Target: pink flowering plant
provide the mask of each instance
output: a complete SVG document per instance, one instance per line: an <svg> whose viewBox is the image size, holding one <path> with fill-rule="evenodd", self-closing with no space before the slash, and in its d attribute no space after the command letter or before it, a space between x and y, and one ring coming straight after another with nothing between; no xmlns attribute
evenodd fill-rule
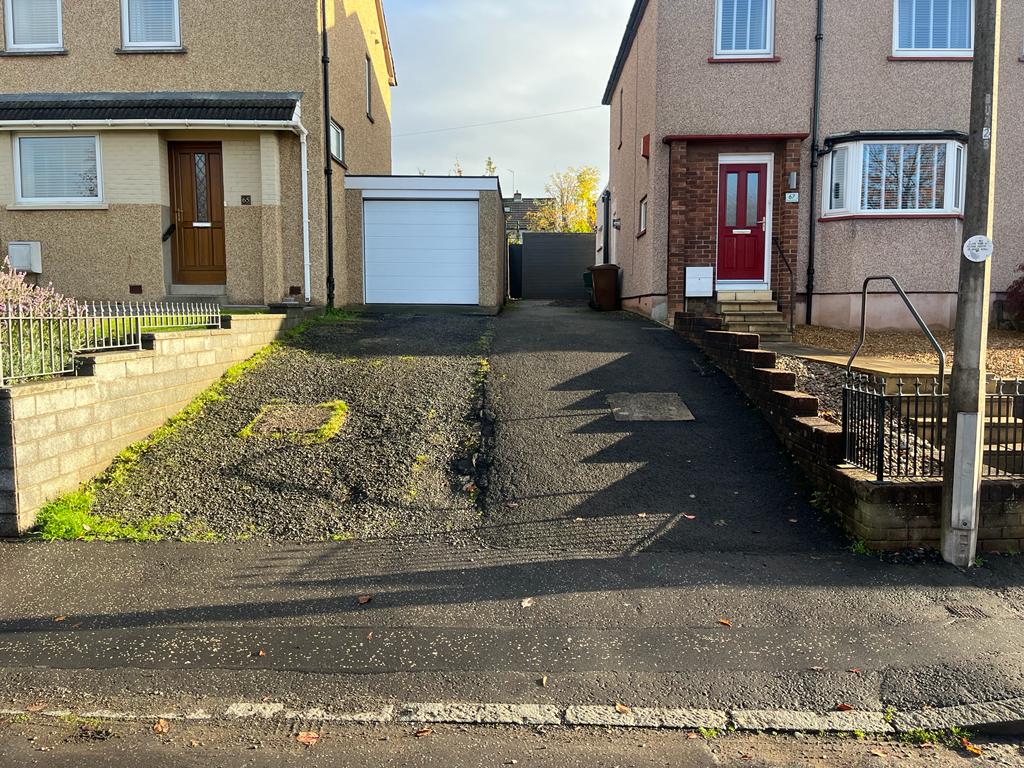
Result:
<svg viewBox="0 0 1024 768"><path fill-rule="evenodd" d="M9 259L5 256L0 267L0 384L8 380L44 376L62 372L71 363L74 340L81 333L77 320L82 314L79 305L72 299L64 296L50 286L37 286L26 281L25 276L12 268Z"/></svg>

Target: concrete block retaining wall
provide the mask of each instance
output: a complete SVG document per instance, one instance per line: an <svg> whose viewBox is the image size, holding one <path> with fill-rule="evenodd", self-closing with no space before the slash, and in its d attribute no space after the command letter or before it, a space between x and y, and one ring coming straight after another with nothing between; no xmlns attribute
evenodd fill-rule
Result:
<svg viewBox="0 0 1024 768"><path fill-rule="evenodd" d="M81 375L37 383L27 383L0 390L0 536L19 536L33 527L38 510L49 501L71 491L104 470L124 448L148 436L226 372L228 368L248 358L303 320L303 310L291 310L289 314L232 316L230 329L154 334L151 349L102 353L83 360Z"/></svg>
<svg viewBox="0 0 1024 768"><path fill-rule="evenodd" d="M675 318L675 332L700 346L721 370L728 374L762 413L792 457L850 535L865 542L874 549L899 550L914 547L940 547L942 479L924 479L877 483L872 475L844 462L845 445L841 427L818 416L818 398L796 391L795 374L776 368L776 353L760 349L758 335L720 331L721 319L701 317L691 313L678 313ZM1024 480L996 479L982 482L982 510L979 550L985 552L1024 552Z"/></svg>

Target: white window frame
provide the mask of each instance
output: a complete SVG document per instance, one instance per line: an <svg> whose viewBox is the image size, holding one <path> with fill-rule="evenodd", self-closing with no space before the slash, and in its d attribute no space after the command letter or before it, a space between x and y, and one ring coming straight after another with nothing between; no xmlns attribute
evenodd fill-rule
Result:
<svg viewBox="0 0 1024 768"><path fill-rule="evenodd" d="M47 51L64 51L63 38L63 0L58 3L58 9L57 42L53 44L16 44L13 22L14 17L13 6L13 0L4 0L5 47L7 51L14 52Z"/></svg>
<svg viewBox="0 0 1024 768"><path fill-rule="evenodd" d="M639 204L639 213L638 217L639 221L638 233L638 237L646 233L648 228L649 208L649 201L648 196L645 195L641 200Z"/></svg>
<svg viewBox="0 0 1024 768"><path fill-rule="evenodd" d="M971 21L970 29L971 39L971 46L965 49L955 48L900 48L900 39L899 0L893 0L893 23L892 58L972 58L974 54L975 26L974 22L975 16L975 0L970 0L969 17Z"/></svg>
<svg viewBox="0 0 1024 768"><path fill-rule="evenodd" d="M20 143L22 139L65 138L72 136L83 136L83 134L54 133L24 133L14 135L12 143L13 147L13 165L16 206L53 208L72 207L99 207L105 205L104 194L103 165L100 134L84 134L94 139L95 147L97 186L97 197L57 198L28 198L24 196L22 186L21 150Z"/></svg>
<svg viewBox="0 0 1024 768"><path fill-rule="evenodd" d="M966 179L966 146L957 140L937 139L885 139L881 138L838 144L833 151L844 148L848 150L845 201L841 208L831 208L832 174L832 152L827 156L828 160L824 165L821 213L823 218L838 218L851 216L889 218L943 216L962 214ZM861 207L863 177L864 147L875 144L888 145L917 144L946 144L946 164L944 198L946 205L941 209L902 209L868 210ZM958 161L962 165L958 174L957 169Z"/></svg>
<svg viewBox="0 0 1024 768"><path fill-rule="evenodd" d="M175 39L166 41L149 41L142 43L135 43L130 40L129 5L129 0L120 0L121 8L122 40L122 47L126 50L175 49L181 47L181 29L180 0L173 0L175 20Z"/></svg>
<svg viewBox="0 0 1024 768"><path fill-rule="evenodd" d="M332 119L330 125L330 146L332 158L341 165L345 166L345 132L342 126ZM335 136L340 135L340 140L341 150L340 155L335 152Z"/></svg>
<svg viewBox="0 0 1024 768"><path fill-rule="evenodd" d="M721 27L723 19L723 0L716 0L716 8L714 28L714 58L761 58L772 57L774 53L775 7L775 0L766 0L766 20L765 24L766 38L766 47L762 49L749 49L735 50L725 49L720 46L721 38Z"/></svg>

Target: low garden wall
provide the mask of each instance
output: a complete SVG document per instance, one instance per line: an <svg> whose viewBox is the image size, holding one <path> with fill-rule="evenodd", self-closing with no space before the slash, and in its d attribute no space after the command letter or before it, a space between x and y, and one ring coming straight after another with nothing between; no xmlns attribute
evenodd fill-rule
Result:
<svg viewBox="0 0 1024 768"><path fill-rule="evenodd" d="M789 453L817 491L819 505L835 514L847 532L873 549L898 550L916 547L939 548L941 532L940 515L942 495L942 479L912 480L879 483L868 473L844 462L845 446L841 427L819 417L818 399L797 391L794 373L776 368L776 353L760 349L758 335L721 331L721 320L682 312L675 317L675 332L698 345L721 370L728 374L765 417ZM1017 553L1024 550L1024 480L987 479L982 482L982 506L979 550L985 552Z"/></svg>
<svg viewBox="0 0 1024 768"><path fill-rule="evenodd" d="M245 360L303 320L305 312L299 307L284 314L232 316L230 328L155 334L147 339L147 349L103 353L85 357L78 376L18 385L0 391L0 536L18 536L33 527L37 511L47 502L77 488L82 483L103 471L124 448L147 437L235 364Z"/></svg>

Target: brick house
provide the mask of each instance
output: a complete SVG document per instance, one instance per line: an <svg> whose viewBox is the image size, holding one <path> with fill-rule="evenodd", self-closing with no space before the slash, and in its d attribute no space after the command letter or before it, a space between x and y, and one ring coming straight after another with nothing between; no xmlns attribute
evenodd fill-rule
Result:
<svg viewBox="0 0 1024 768"><path fill-rule="evenodd" d="M860 319L859 293L865 276L888 273L898 277L930 324L950 328L955 316L958 253L961 237L973 27L973 0L868 0L824 5L816 164L813 168L817 2L813 0L636 0L604 97L611 113L611 154L608 205L610 260L622 266L624 306L665 322L681 310L724 313L731 328L785 335L787 318L840 327L857 327ZM1000 123L994 299L1007 289L1024 254L1024 192L1016 182L1024 128L1004 118ZM1024 109L1024 64L1018 59L1024 37L1024 5L1004 4L1000 113L1005 116ZM869 301L870 323L876 327L909 327L914 323L894 294L877 293Z"/></svg>

